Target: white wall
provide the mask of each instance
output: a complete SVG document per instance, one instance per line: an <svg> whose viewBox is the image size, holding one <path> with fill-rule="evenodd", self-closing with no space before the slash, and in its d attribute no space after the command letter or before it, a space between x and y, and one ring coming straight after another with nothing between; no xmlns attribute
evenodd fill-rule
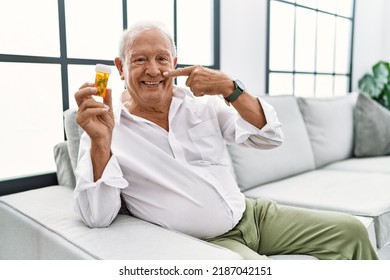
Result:
<svg viewBox="0 0 390 280"><path fill-rule="evenodd" d="M221 70L228 74L233 78L238 78L243 81L249 92L255 95L261 95L265 93L266 44L267 20L267 0L221 0ZM353 62L352 90L357 91L357 82L364 73L371 71L371 66L379 60L385 60L390 61L390 0L356 0L354 45Z"/></svg>
<svg viewBox="0 0 390 280"><path fill-rule="evenodd" d="M385 1L385 7L383 11L384 25L384 31L385 35L383 37L385 38L385 42L384 47L385 48L384 52L384 56L385 56L387 60L390 60L390 15L389 17L390 11L390 1Z"/></svg>
<svg viewBox="0 0 390 280"><path fill-rule="evenodd" d="M390 60L390 19L388 15L390 12L390 4L388 0L356 0L354 44L353 63L352 90L355 91L358 89L357 85L360 78L366 73L371 73L371 66L380 60Z"/></svg>

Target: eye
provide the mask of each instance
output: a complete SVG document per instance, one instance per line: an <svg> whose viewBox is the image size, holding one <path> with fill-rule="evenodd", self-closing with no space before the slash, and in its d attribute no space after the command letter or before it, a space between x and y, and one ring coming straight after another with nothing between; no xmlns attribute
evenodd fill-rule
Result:
<svg viewBox="0 0 390 280"><path fill-rule="evenodd" d="M165 56L159 56L157 59L159 62L165 64L169 62L169 58Z"/></svg>
<svg viewBox="0 0 390 280"><path fill-rule="evenodd" d="M138 64L138 65L143 64L147 61L146 57L140 56L142 57L135 57L132 61L133 63Z"/></svg>

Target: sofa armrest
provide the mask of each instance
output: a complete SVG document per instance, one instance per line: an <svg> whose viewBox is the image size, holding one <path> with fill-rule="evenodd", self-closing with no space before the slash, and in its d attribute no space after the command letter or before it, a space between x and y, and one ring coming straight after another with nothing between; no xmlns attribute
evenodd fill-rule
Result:
<svg viewBox="0 0 390 280"><path fill-rule="evenodd" d="M0 219L8 221L6 225L0 228L0 249L11 242L18 244L27 244L29 250L16 252L18 258L34 258L45 259L72 258L118 260L188 260L193 259L203 260L242 259L240 255L232 251L180 233L174 232L128 215L118 215L111 225L106 228L88 228L73 210L73 190L63 186L52 186L35 190L0 197ZM1 252L0 259L15 256L14 247L7 246L7 251ZM15 231L21 234L14 235Z"/></svg>
<svg viewBox="0 0 390 280"><path fill-rule="evenodd" d="M54 146L54 157L57 169L57 174L58 184L60 185L69 187L74 188L75 186L75 177L71 163L68 151L68 148L67 141L63 141L65 142L61 142Z"/></svg>
<svg viewBox="0 0 390 280"><path fill-rule="evenodd" d="M230 250L184 234L166 229L161 227L128 215L118 215L114 221L108 228L102 229L93 229L89 234L88 242L84 243L83 247L91 250L102 259L124 259L153 260L157 259L162 260L220 260L243 259L240 255ZM103 240L104 248L100 247Z"/></svg>

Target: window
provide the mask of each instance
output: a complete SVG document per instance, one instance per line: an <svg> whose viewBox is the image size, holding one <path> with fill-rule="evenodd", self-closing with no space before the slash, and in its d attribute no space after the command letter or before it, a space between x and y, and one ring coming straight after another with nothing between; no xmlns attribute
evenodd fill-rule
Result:
<svg viewBox="0 0 390 280"><path fill-rule="evenodd" d="M97 0L74 1L70 0L14 0L7 3L0 11L0 37L3 41L0 45L0 80L3 108L0 112L2 135L0 142L1 165L0 174L0 188L5 187L5 182L16 181L25 178L25 183L34 178L55 172L55 166L52 146L64 140L62 112L71 107L76 107L73 94L83 82L94 80L94 66L97 62L114 66L113 60L118 53L119 38L122 30L139 20L157 20L165 23L174 36L177 46L179 67L195 64L199 64L218 69L219 65L219 0L115 0L111 1ZM114 68L109 82L114 94L120 94L123 89L123 84ZM193 25L199 18L202 18L201 24ZM42 181L42 186L53 183ZM178 79L178 83L184 84L184 79Z"/></svg>
<svg viewBox="0 0 390 280"><path fill-rule="evenodd" d="M266 90L270 95L289 94L297 96L316 97L323 97L347 94L351 89L352 50L354 15L354 0L268 0L268 15L269 19L268 32L269 39L268 44Z"/></svg>

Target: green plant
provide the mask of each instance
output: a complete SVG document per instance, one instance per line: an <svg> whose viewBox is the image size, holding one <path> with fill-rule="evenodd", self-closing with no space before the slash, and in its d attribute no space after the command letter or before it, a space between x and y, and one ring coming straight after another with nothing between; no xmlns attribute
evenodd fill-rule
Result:
<svg viewBox="0 0 390 280"><path fill-rule="evenodd" d="M365 74L358 82L358 86L360 91L366 93L379 103L390 110L390 63L385 61L378 61L372 68L372 74Z"/></svg>

